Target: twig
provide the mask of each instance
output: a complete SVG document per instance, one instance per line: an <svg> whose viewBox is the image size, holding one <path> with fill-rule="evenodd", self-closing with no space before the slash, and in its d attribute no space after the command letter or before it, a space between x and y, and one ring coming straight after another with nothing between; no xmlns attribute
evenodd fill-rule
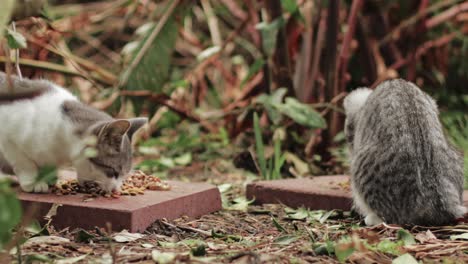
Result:
<svg viewBox="0 0 468 264"><path fill-rule="evenodd" d="M213 43L216 46L221 46L222 42L221 34L219 28L218 21L216 17L209 1L210 0L201 0L201 3L206 16L210 33Z"/></svg>
<svg viewBox="0 0 468 264"><path fill-rule="evenodd" d="M432 28L446 21L460 13L466 11L468 11L468 2L464 2L464 3L459 4L452 7L429 19L425 21L425 27L428 28Z"/></svg>
<svg viewBox="0 0 468 264"><path fill-rule="evenodd" d="M313 98L313 94L315 89L315 83L319 70L321 56L323 47L326 29L326 23L325 18L322 17L322 12L319 12L320 15L317 36L317 41L316 39L313 55L313 60L310 75L311 82L310 83L310 89L309 87L305 96L305 102L311 102Z"/></svg>
<svg viewBox="0 0 468 264"><path fill-rule="evenodd" d="M341 81L339 87L339 91L344 91L347 80L348 79L344 77L347 72L347 66L349 58L349 53L351 42L353 38L357 22L358 17L358 13L359 13L363 5L363 0L354 0L352 4L350 13L348 19L348 30L345 35L343 42L341 51L339 57L340 62L338 66L339 68L339 72L338 79Z"/></svg>
<svg viewBox="0 0 468 264"><path fill-rule="evenodd" d="M117 254L115 250L114 246L112 242L112 238L111 233L112 235L112 229L111 224L112 223L108 222L106 224L107 231L107 235L109 246L109 248L110 254L112 258L112 262L113 264L117 264Z"/></svg>
<svg viewBox="0 0 468 264"><path fill-rule="evenodd" d="M125 90L120 92L121 95L128 96L142 97L146 97L150 100L168 107L170 109L180 115L184 118L194 121L201 124L203 128L212 133L216 133L218 130L218 128L210 123L209 123L197 116L193 113L187 109L184 109L174 104L167 95L163 94L155 94L150 91L146 90L132 91Z"/></svg>
<svg viewBox="0 0 468 264"><path fill-rule="evenodd" d="M207 237L211 237L212 236L211 232L206 231L199 229L194 228L187 226L176 225L169 223L165 221L161 221L163 224L168 226L172 228L178 228L184 230L190 231L193 232L198 233Z"/></svg>
<svg viewBox="0 0 468 264"><path fill-rule="evenodd" d="M175 9L179 4L181 0L174 0L167 10L163 15L156 26L153 29L153 30L146 41L143 46L137 54L132 62L126 71L119 85L119 87L125 86L131 74L143 58L154 41L156 37L157 37L168 20L173 13Z"/></svg>
<svg viewBox="0 0 468 264"><path fill-rule="evenodd" d="M24 78L22 76L22 75L19 65L19 48L17 49L15 49L15 65L17 74L20 79ZM16 26L14 21L12 21L12 28L15 33L16 31Z"/></svg>
<svg viewBox="0 0 468 264"><path fill-rule="evenodd" d="M68 69L68 68L62 65L48 62L29 59L20 58L18 61L20 65L47 70L58 72L69 75L77 76L85 78L82 74L76 71ZM0 62L5 63L7 66L10 62L9 61L9 57L7 56L0 56Z"/></svg>
<svg viewBox="0 0 468 264"><path fill-rule="evenodd" d="M13 83L13 81L11 77L12 70L11 67L11 63L10 52L9 48L5 45L3 46L6 57L0 55L0 63L2 57L6 60L2 61L5 63L5 68L6 76L8 87L8 91L11 93L13 93L14 88ZM0 45L4 43L0 42Z"/></svg>
<svg viewBox="0 0 468 264"><path fill-rule="evenodd" d="M423 11L418 13L411 17L403 21L383 38L378 44L379 48L380 47L387 43L403 29L412 25L418 21L420 19L424 17L428 14L436 11L445 7L450 6L464 0L449 0L447 1L443 1L437 2Z"/></svg>

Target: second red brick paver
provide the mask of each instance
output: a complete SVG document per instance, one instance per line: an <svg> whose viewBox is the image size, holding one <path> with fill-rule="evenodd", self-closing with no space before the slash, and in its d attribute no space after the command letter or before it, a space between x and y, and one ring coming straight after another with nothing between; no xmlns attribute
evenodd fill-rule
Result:
<svg viewBox="0 0 468 264"><path fill-rule="evenodd" d="M312 178L292 179L288 179L269 181L260 181L252 183L247 186L246 194L248 199L255 199L255 204L277 203L281 203L293 208L304 207L314 210L330 210L335 209L350 210L352 205L351 192L349 186L349 176L338 175L336 176L319 176ZM468 207L468 190L464 191L464 204Z"/></svg>

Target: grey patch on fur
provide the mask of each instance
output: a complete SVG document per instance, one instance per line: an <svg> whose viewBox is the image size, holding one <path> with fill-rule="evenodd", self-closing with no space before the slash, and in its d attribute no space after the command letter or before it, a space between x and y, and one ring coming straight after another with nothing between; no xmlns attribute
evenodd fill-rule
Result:
<svg viewBox="0 0 468 264"><path fill-rule="evenodd" d="M61 108L63 113L73 124L76 128L77 135L83 137L93 135L97 137L97 143L96 147L98 154L96 157L89 159L97 169L101 170L106 175L111 178L118 178L124 176L130 171L132 159L131 138L134 132L147 122L147 118L137 118L126 120L118 120L105 113L77 101L68 100L63 103Z"/></svg>
<svg viewBox="0 0 468 264"><path fill-rule="evenodd" d="M45 80L32 80L25 78L21 79L16 76L11 75L11 80L13 84L13 89L9 89L9 82L6 74L0 71L0 104L6 104L14 102L21 100L29 100L43 95L48 92L53 91L53 87L51 83Z"/></svg>
<svg viewBox="0 0 468 264"><path fill-rule="evenodd" d="M466 210L463 206L463 156L446 139L438 117L439 113L435 101L412 83L399 79L382 82L370 95L365 103L356 113L346 117L345 134L350 147L353 192L357 192L371 210L386 222L393 224L435 225L447 225L464 214Z"/></svg>

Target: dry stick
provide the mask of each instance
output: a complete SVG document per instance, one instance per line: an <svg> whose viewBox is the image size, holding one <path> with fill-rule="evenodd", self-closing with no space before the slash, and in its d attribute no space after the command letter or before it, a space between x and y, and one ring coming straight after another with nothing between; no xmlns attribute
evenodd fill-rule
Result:
<svg viewBox="0 0 468 264"><path fill-rule="evenodd" d="M350 46L352 40L354 36L358 15L363 5L363 0L354 0L352 4L350 13L348 19L348 30L344 38L341 51L339 57L340 62L338 66L339 68L339 72L338 79L340 80L339 91L344 91L347 80L345 76L347 72L347 66L349 58Z"/></svg>
<svg viewBox="0 0 468 264"><path fill-rule="evenodd" d="M231 13L233 15L239 19L243 20L247 19L248 16L246 12L240 7L238 5L236 2L237 1L227 0L220 0L220 2L224 4L226 7Z"/></svg>
<svg viewBox="0 0 468 264"><path fill-rule="evenodd" d="M5 68L8 90L8 92L13 93L14 88L13 81L11 77L12 70L11 67L10 51L8 47L5 45L3 46L6 57L0 56L0 63L2 57L5 58L4 64L5 62ZM4 45L4 42L0 42L0 47L3 43Z"/></svg>
<svg viewBox="0 0 468 264"><path fill-rule="evenodd" d="M144 97L148 97L150 100L168 107L170 109L180 115L184 118L200 123L207 131L214 133L219 130L213 125L203 120L199 117L191 113L189 109L183 109L173 103L167 95L163 94L156 94L146 90L130 91L125 90L120 92L121 95L126 96Z"/></svg>
<svg viewBox="0 0 468 264"><path fill-rule="evenodd" d="M201 0L202 7L205 13L205 15L207 19L209 29L213 44L216 46L221 46L222 42L222 39L221 34L219 28L218 21L216 17L209 1L210 0Z"/></svg>
<svg viewBox="0 0 468 264"><path fill-rule="evenodd" d="M195 228L194 228L187 226L175 225L162 220L161 219L161 223L168 226L172 228L178 228L184 230L185 230L193 232L198 233L207 237L211 237L212 236L211 232L210 232L203 230Z"/></svg>
<svg viewBox="0 0 468 264"><path fill-rule="evenodd" d="M112 73L100 67L94 63L80 57L74 55L70 53L67 54L48 44L43 43L26 34L26 37L29 42L33 43L66 59L73 60L78 64L98 74L98 76L93 76L92 78L100 82L110 85L114 84L117 77ZM81 77L85 79L90 79L85 74L70 70L66 67L62 65L40 61L33 60L27 59L20 59L20 60L20 64L39 68L48 70L57 71L65 74L74 75ZM2 61L0 57L0 62Z"/></svg>
<svg viewBox="0 0 468 264"><path fill-rule="evenodd" d="M35 60L29 59L21 59L21 57L18 61L20 65L36 68L53 71L59 72L64 74L86 78L86 77L82 75L82 74L76 71L68 69L68 68L62 65L53 63ZM5 63L7 66L10 62L11 63L8 56L0 56L0 62Z"/></svg>
<svg viewBox="0 0 468 264"><path fill-rule="evenodd" d="M464 0L449 0L447 1L441 1L434 4L426 9L422 12L418 13L411 17L403 21L395 28L384 37L378 44L379 48L391 40L395 35L403 29L412 25L418 21L420 19L424 17L428 14L436 11L447 6L450 6Z"/></svg>
<svg viewBox="0 0 468 264"><path fill-rule="evenodd" d="M310 88L306 94L305 97L306 102L310 102L314 98L312 98L315 87L315 81L317 77L319 70L321 55L324 42L325 35L326 29L326 25L325 18L321 17L319 21L318 31L317 34L317 38L314 49L312 66L311 69L310 77L311 81Z"/></svg>
<svg viewBox="0 0 468 264"><path fill-rule="evenodd" d="M325 101L330 102L334 96L338 94L336 77L337 73L337 62L336 57L338 41L339 11L339 0L330 0L328 5L327 20L326 45L325 54L326 78ZM323 157L324 161L327 161L332 157L328 151L328 147L331 145L333 137L336 135L339 124L338 123L338 115L334 112L332 112L327 115L327 120L329 125L328 129L321 131L322 140L317 147L319 152Z"/></svg>
<svg viewBox="0 0 468 264"><path fill-rule="evenodd" d="M19 65L19 48L17 49L15 49L15 65L17 74L21 80L23 78L22 75ZM14 20L12 23L12 28L15 33L16 31L16 26Z"/></svg>
<svg viewBox="0 0 468 264"><path fill-rule="evenodd" d="M466 11L468 11L468 2L466 2L454 6L449 9L444 11L437 15L425 21L425 27L428 28L432 28L446 21L460 13Z"/></svg>
<svg viewBox="0 0 468 264"><path fill-rule="evenodd" d="M110 222L106 222L107 234L108 239L109 247L110 254L112 258L112 263L115 264L117 263L117 254L115 250L114 246L112 242L112 236L111 238L112 231L112 227Z"/></svg>
<svg viewBox="0 0 468 264"><path fill-rule="evenodd" d="M180 2L180 0L174 0L167 10L163 15L149 36L147 40L143 46L137 54L124 75L119 85L121 87L125 86L130 76L130 75L140 62L143 58L155 39L159 34L162 29L170 17L173 13L175 9Z"/></svg>

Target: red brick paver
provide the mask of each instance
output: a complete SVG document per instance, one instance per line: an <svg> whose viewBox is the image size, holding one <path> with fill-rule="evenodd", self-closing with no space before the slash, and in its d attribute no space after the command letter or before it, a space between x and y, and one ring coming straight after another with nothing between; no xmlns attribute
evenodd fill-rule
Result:
<svg viewBox="0 0 468 264"><path fill-rule="evenodd" d="M58 208L57 213L52 222L55 227L60 228L64 227L91 229L95 227L106 227L107 222L111 223L112 229L116 231L126 229L132 232L142 232L157 219L165 218L170 220L183 216L198 217L221 209L221 200L219 191L217 187L206 183L187 183L175 181L168 181L173 188L169 191L146 191L144 195L130 196L121 196L119 199L100 197L88 202L84 202L84 194L60 196L53 194L36 194L19 192L18 196L26 210L36 210L35 217L42 219L47 213L53 204L63 204Z"/></svg>
<svg viewBox="0 0 468 264"><path fill-rule="evenodd" d="M269 181L259 181L247 185L246 195L249 200L255 198L255 204L275 203L281 203L294 208L304 207L315 210L323 209L324 210L338 209L345 210L351 210L352 202L351 194L348 182L350 176L339 175L337 176L318 176L313 178L297 179L288 179ZM464 191L464 204L468 207L468 191Z"/></svg>

